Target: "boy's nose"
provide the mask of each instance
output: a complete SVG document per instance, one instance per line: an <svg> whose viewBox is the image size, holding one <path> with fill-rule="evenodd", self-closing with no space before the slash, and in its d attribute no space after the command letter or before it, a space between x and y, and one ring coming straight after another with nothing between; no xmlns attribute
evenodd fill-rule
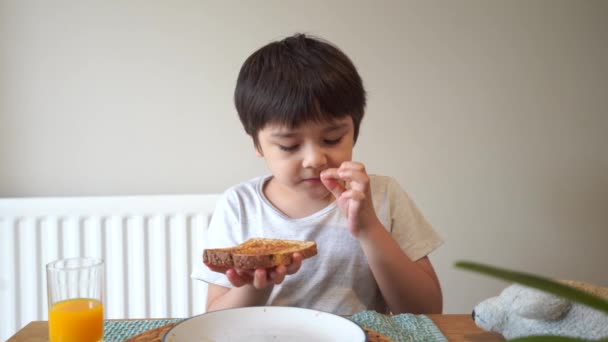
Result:
<svg viewBox="0 0 608 342"><path fill-rule="evenodd" d="M304 156L303 165L304 167L313 168L319 168L325 166L327 162L327 158L325 153L323 149L318 147L311 147L306 151L306 155Z"/></svg>

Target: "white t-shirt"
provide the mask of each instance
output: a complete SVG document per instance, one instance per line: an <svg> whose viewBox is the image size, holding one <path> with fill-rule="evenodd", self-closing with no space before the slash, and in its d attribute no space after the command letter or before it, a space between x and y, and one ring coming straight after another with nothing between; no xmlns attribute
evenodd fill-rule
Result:
<svg viewBox="0 0 608 342"><path fill-rule="evenodd" d="M294 219L286 216L272 205L263 194L263 184L272 177L268 175L253 179L230 188L219 199L210 223L203 248L218 248L235 246L250 238L257 237L315 241L319 252L316 256L304 260L298 273L286 277L283 283L275 286L266 305L303 307L343 315L350 315L365 309L387 312L387 308L358 241L350 234L344 217L335 201L321 210L307 217ZM424 257L444 242L429 224L406 193L394 179L389 177L370 175L370 183L373 202L379 219L409 258L414 261ZM193 278L224 287L232 287L224 274L210 271L198 257L194 262Z"/></svg>

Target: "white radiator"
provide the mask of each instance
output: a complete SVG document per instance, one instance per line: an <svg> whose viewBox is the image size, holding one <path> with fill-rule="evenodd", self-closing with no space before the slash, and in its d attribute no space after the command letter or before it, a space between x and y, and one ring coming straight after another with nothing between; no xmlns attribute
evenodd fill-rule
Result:
<svg viewBox="0 0 608 342"><path fill-rule="evenodd" d="M190 278L193 260L202 260L201 244L218 195L183 195L179 196L154 196L0 199L0 340L4 341L31 321L48 319L47 306L45 265L54 259L78 256L100 257L105 260L106 271L105 298L105 318L168 318L187 317L204 312L206 297L206 285Z"/></svg>

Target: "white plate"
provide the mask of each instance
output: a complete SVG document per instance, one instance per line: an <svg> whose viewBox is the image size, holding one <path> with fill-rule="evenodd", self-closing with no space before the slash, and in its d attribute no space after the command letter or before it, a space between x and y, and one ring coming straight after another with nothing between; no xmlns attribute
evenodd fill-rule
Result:
<svg viewBox="0 0 608 342"><path fill-rule="evenodd" d="M366 335L362 328L355 323L346 318L332 314L315 310L290 307L268 306L264 307L248 307L215 311L192 317L177 324L164 335L162 342L210 342L243 341L252 342L267 341L312 342L310 341L362 342L366 341Z"/></svg>

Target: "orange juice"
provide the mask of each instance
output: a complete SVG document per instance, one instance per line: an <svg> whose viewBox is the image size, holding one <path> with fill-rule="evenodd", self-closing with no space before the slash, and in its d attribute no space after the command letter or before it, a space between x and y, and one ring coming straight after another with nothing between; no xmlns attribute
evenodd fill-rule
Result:
<svg viewBox="0 0 608 342"><path fill-rule="evenodd" d="M61 301L54 304L49 311L49 332L50 342L94 342L101 341L103 337L103 305L98 299L78 298Z"/></svg>

